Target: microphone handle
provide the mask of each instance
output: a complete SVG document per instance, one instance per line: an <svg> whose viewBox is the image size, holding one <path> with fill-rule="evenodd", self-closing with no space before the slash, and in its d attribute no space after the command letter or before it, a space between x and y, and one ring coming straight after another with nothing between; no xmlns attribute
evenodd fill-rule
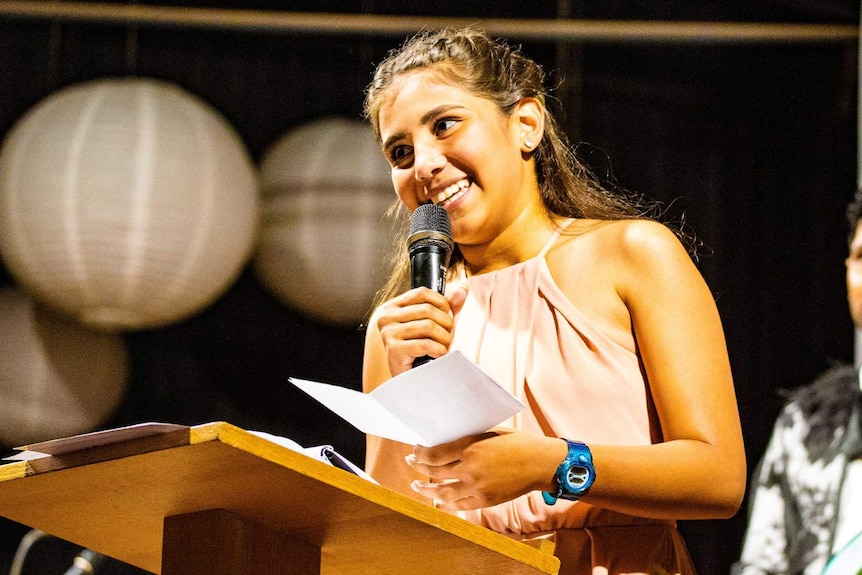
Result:
<svg viewBox="0 0 862 575"><path fill-rule="evenodd" d="M427 245L410 256L411 269L411 288L423 286L436 291L441 294L445 293L445 288L449 251L436 245ZM416 357L412 364L414 368L431 361L433 357L427 356Z"/></svg>
<svg viewBox="0 0 862 575"><path fill-rule="evenodd" d="M448 258L448 254L446 250L437 246L428 245L412 254L410 258L411 266L411 288L423 286L436 291L441 294L445 293L445 288Z"/></svg>

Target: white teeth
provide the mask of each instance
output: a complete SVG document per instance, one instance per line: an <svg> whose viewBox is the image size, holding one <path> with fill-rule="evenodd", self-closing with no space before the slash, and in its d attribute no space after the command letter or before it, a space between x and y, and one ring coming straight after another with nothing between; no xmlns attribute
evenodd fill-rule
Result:
<svg viewBox="0 0 862 575"><path fill-rule="evenodd" d="M440 204L453 198L456 194L460 195L459 193L466 189L470 185L469 181L465 179L449 186L432 198L432 202L436 204Z"/></svg>

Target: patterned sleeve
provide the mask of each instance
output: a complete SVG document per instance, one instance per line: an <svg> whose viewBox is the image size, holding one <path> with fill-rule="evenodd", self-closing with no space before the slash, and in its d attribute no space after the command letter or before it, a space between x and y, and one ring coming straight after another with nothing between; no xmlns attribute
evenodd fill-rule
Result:
<svg viewBox="0 0 862 575"><path fill-rule="evenodd" d="M786 469L788 442L793 443L793 431L792 418L785 410L776 421L770 441L753 477L753 483L750 494L748 523L740 559L732 568L732 575L770 575L788 573L789 569L787 553L788 544L785 531L788 514L791 510L786 499L787 492Z"/></svg>

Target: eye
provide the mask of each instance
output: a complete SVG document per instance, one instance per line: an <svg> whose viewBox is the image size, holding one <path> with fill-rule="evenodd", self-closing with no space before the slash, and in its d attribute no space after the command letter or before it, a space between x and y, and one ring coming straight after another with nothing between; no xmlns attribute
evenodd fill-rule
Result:
<svg viewBox="0 0 862 575"><path fill-rule="evenodd" d="M411 148L409 146L399 145L400 146L395 146L389 150L388 155L390 164L394 166L400 166L404 164L411 152Z"/></svg>
<svg viewBox="0 0 862 575"><path fill-rule="evenodd" d="M433 128L434 134L439 136L453 127L457 124L459 120L452 118L442 118L436 121Z"/></svg>

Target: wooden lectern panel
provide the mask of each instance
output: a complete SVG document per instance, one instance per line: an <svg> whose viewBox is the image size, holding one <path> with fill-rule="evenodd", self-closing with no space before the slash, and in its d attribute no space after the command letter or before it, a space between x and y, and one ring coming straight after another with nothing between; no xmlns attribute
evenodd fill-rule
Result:
<svg viewBox="0 0 862 575"><path fill-rule="evenodd" d="M161 574L165 518L213 510L219 510L320 549L320 573L327 575L369 575L403 573L437 575L479 574L510 575L557 574L560 562L546 549L535 548L461 519L225 423L213 423L163 435L160 439L142 438L28 462L16 462L0 467L0 515L155 573Z"/></svg>
<svg viewBox="0 0 862 575"><path fill-rule="evenodd" d="M276 531L248 521L222 510L209 510L165 518L162 559L162 572L174 575L249 575L319 575L321 549Z"/></svg>

